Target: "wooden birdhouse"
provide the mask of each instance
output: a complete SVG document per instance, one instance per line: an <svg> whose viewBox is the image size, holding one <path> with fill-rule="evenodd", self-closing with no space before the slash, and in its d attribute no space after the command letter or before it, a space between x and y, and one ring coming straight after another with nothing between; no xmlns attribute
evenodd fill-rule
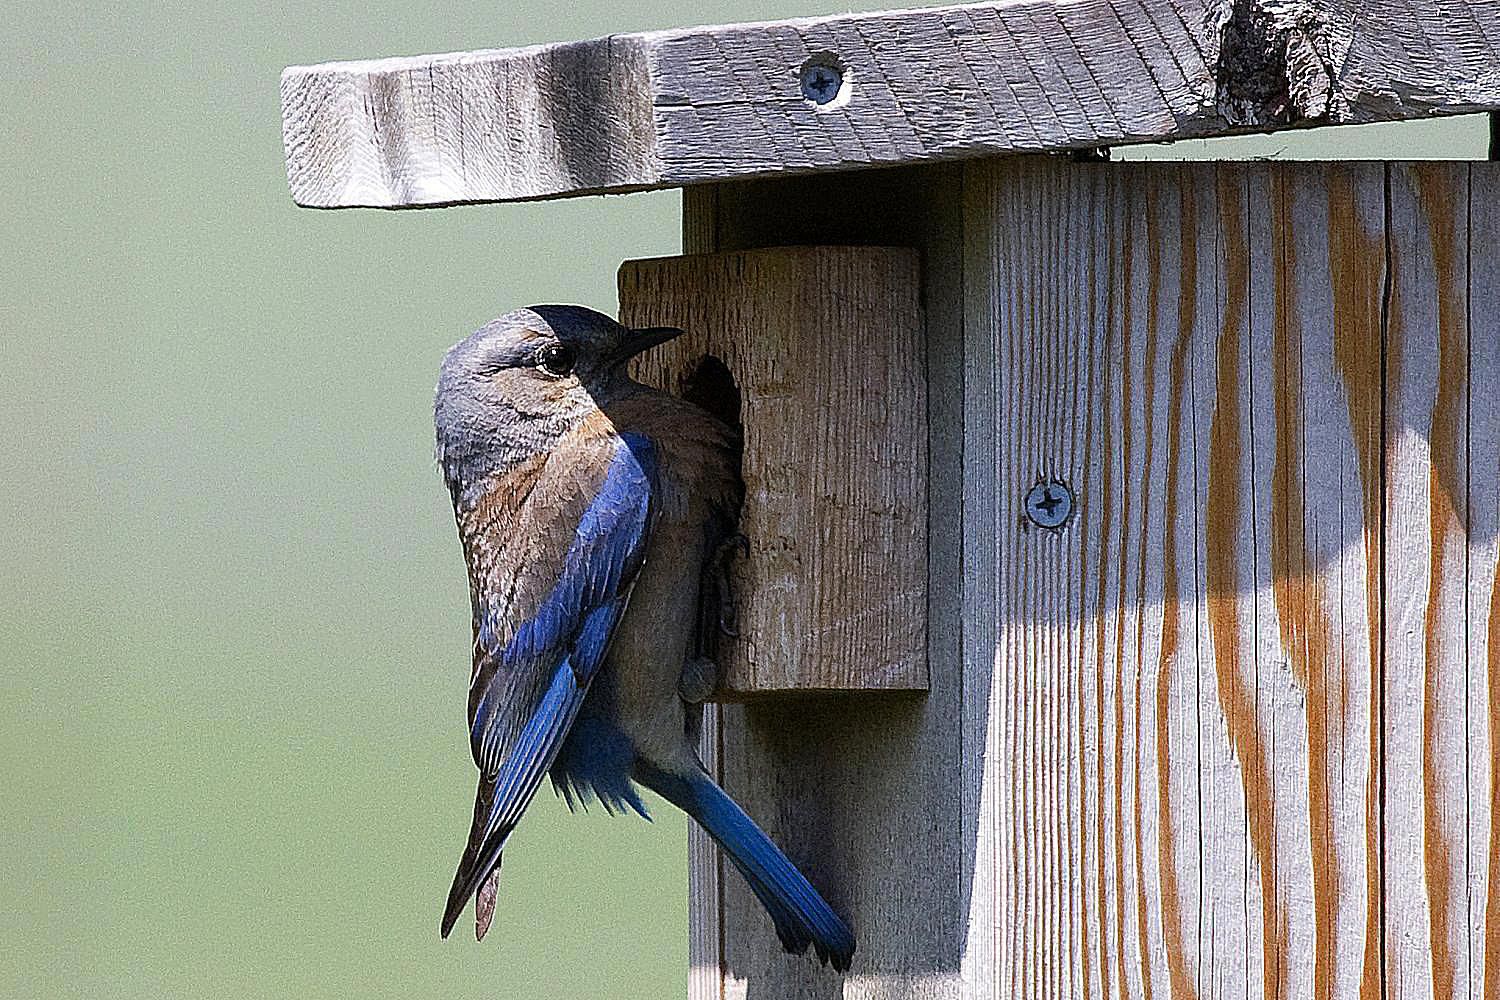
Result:
<svg viewBox="0 0 1500 1000"><path fill-rule="evenodd" d="M1500 107L1500 2L1380 0L1351 5L1261 0L1024 0L618 36L591 42L288 69L281 82L288 172L295 201L312 207L417 207L682 187L685 256L623 265L619 309L629 323L681 325L689 335L641 363L640 377L700 401L743 428L748 555L734 566L741 604L702 751L723 782L852 921L861 943L848 977L781 954L755 901L701 838L691 842L692 997L1496 998L1500 980L1500 163L1123 163L1056 154L1133 142L1420 117Z"/></svg>

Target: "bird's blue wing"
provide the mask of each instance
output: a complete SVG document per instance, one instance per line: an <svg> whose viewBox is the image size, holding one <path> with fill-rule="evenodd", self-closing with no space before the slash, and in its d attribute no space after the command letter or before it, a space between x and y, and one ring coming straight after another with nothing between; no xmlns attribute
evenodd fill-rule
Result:
<svg viewBox="0 0 1500 1000"><path fill-rule="evenodd" d="M443 924L445 936L470 896L497 862L504 843L558 754L593 678L603 661L643 559L653 515L654 449L648 438L628 433L615 441L601 480L578 520L554 583L523 617L514 607L480 608L477 639L479 663L471 696L471 750L482 775L471 837L455 878Z"/></svg>

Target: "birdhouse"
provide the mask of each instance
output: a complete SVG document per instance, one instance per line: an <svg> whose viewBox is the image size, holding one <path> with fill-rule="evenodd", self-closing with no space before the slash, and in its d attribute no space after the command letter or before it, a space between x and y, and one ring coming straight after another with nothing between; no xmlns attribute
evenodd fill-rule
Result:
<svg viewBox="0 0 1500 1000"><path fill-rule="evenodd" d="M682 326L688 335L640 363L639 377L697 401L742 428L747 552L732 568L739 600L702 751L722 782L850 919L861 941L848 977L781 954L758 904L695 832L691 847L692 997L1500 997L1500 165L1492 163L1121 163L1067 153L1121 144L1500 108L1500 3L1383 0L1347 6L1261 0L1029 0L614 36L600 41L288 69L281 86L292 197L305 206L406 208L682 187L684 256L624 263L619 284L623 320Z"/></svg>

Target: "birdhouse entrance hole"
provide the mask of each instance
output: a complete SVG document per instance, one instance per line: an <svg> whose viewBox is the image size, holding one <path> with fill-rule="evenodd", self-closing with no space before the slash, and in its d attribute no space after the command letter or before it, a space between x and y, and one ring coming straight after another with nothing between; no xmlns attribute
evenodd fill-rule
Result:
<svg viewBox="0 0 1500 1000"><path fill-rule="evenodd" d="M743 438L740 391L730 370L720 358L710 354L703 356L681 381L680 396L707 411L735 431L739 439Z"/></svg>

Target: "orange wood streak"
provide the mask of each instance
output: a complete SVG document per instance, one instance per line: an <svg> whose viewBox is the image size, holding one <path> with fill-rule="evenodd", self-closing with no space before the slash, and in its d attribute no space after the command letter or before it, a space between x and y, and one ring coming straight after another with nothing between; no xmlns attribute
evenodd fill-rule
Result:
<svg viewBox="0 0 1500 1000"><path fill-rule="evenodd" d="M1180 643L1179 611L1184 600L1196 601L1196 592L1181 593L1177 567L1178 551L1176 526L1179 504L1182 415L1187 378L1186 368L1197 316L1197 218L1195 180L1200 170L1186 167L1175 172L1180 194L1179 261L1180 276L1176 338L1171 355L1168 415L1168 463L1164 519L1163 608L1160 674L1157 687L1156 718L1158 806L1158 862L1161 886L1161 916L1169 979L1169 993L1173 1000L1197 1000L1195 985L1189 972L1181 925L1181 905L1175 858L1173 811L1170 795L1171 779L1169 710L1172 702L1171 684ZM1153 313L1152 328L1157 324Z"/></svg>
<svg viewBox="0 0 1500 1000"><path fill-rule="evenodd" d="M1264 977L1263 991L1268 1000L1276 995L1280 929L1284 925L1276 868L1274 810L1267 755L1259 737L1254 689L1242 678L1240 659L1242 639L1237 607L1240 591L1253 588L1253 581L1242 580L1232 541L1240 536L1241 496L1249 496L1249 447L1240 432L1249 425L1241 410L1240 392L1247 374L1242 372L1249 279L1243 170L1221 168L1219 190L1220 225L1226 247L1226 301L1219 341L1216 402L1210 430L1210 483L1206 502L1208 606L1220 700L1230 738L1243 768L1249 838L1260 862Z"/></svg>
<svg viewBox="0 0 1500 1000"><path fill-rule="evenodd" d="M1460 273L1457 262L1456 237L1450 211L1455 195L1447 166L1412 166L1422 213L1428 225L1438 296L1438 343L1437 378L1430 436L1430 576L1425 620L1426 630L1425 671L1423 690L1423 802L1425 883L1429 899L1431 965L1435 997L1455 996L1458 956L1451 952L1450 908L1455 894L1466 891L1451 864L1457 849L1444 829L1437 771L1446 765L1438 745L1438 721L1443 712L1439 690L1442 650L1438 640L1442 632L1442 582L1454 574L1464 575L1463 565L1454 567L1448 540L1464 532L1459 485L1464 479L1463 423L1467 369L1467 350L1463 304L1456 299Z"/></svg>
<svg viewBox="0 0 1500 1000"><path fill-rule="evenodd" d="M1447 571L1445 553L1450 532L1457 528L1451 504L1434 475L1429 482L1431 510L1430 532L1432 551L1428 599L1425 618L1427 646L1423 695L1423 833L1425 881L1429 902L1431 964L1434 993L1437 997L1453 996L1457 976L1450 946L1449 908L1455 889L1450 863L1454 848L1442 825L1442 803L1436 788L1439 784L1435 774L1437 768L1444 766L1437 741L1437 721L1443 709L1439 696L1437 676L1440 651L1436 638L1441 626L1442 609L1438 594Z"/></svg>
<svg viewBox="0 0 1500 1000"><path fill-rule="evenodd" d="M1379 530L1382 522L1381 431L1382 412L1380 311L1385 269L1370 266L1370 262L1385 260L1384 235L1367 233L1361 226L1358 201L1347 170L1328 171L1329 268L1334 299L1333 332L1334 361L1342 378L1350 429L1356 451L1361 488L1370 671L1369 770L1366 792L1366 906L1365 941L1360 988L1360 1000L1379 1000L1383 993L1381 941L1382 911L1380 798L1382 755L1381 709L1383 648L1381 590L1384 543Z"/></svg>
<svg viewBox="0 0 1500 1000"><path fill-rule="evenodd" d="M1430 442L1433 471L1445 495L1444 514L1460 532L1465 522L1467 466L1466 441L1466 410L1468 386L1467 303L1467 247L1461 247L1451 207L1465 198L1465 192L1455 188L1452 168L1441 163L1410 166L1417 178L1418 199L1427 222L1434 264L1438 310L1438 348L1437 381Z"/></svg>
<svg viewBox="0 0 1500 1000"><path fill-rule="evenodd" d="M1272 173L1273 232L1278 244L1275 254L1273 352L1275 360L1275 450L1272 489L1271 561L1274 593L1285 652L1303 692L1308 731L1308 807L1314 908L1314 996L1322 1000L1332 996L1336 951L1336 919L1340 903L1329 786L1330 713L1342 718L1341 706L1330 705L1327 678L1330 622L1322 607L1317 566L1310 564L1307 555L1304 424L1302 393L1303 339L1293 287L1299 276L1293 232L1296 221L1290 206L1294 185L1304 182L1303 175L1278 170ZM1285 949L1279 949L1279 979L1287 974Z"/></svg>

